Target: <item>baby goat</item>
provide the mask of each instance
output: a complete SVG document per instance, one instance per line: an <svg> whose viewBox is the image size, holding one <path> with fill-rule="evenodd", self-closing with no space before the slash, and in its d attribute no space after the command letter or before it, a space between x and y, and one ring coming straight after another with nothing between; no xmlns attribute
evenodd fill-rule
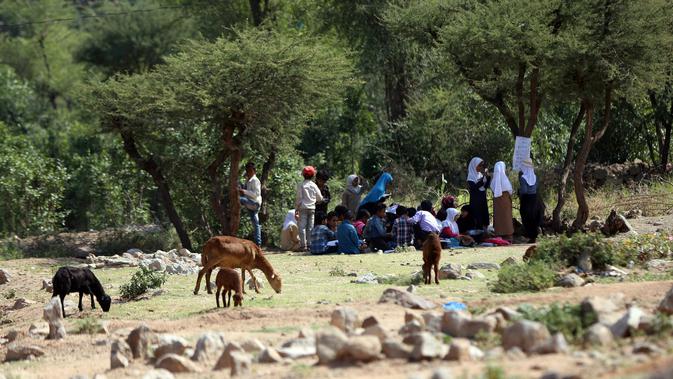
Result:
<svg viewBox="0 0 673 379"><path fill-rule="evenodd" d="M225 308L231 305L232 292L233 292L234 306L242 306L242 302L243 298L242 293L242 280L240 275L236 270L229 268L220 268L220 269L216 277L216 288L217 286L216 297L217 306L219 309L220 305L219 298L221 293L223 305ZM226 296L230 297L228 303Z"/></svg>
<svg viewBox="0 0 673 379"><path fill-rule="evenodd" d="M78 308L81 312L83 310L82 299L83 294L89 294L91 297L91 307L95 310L94 295L104 312L108 312L111 304L111 298L105 292L101 284L91 270L87 268L65 267L60 267L52 279L53 287L53 293L52 297L59 296L61 301L63 316L65 318L64 300L65 296L69 293L79 292L79 303Z"/></svg>
<svg viewBox="0 0 673 379"><path fill-rule="evenodd" d="M425 241L423 244L423 260L424 262L422 268L423 270L424 284L431 284L431 278L432 270L434 267L435 279L435 283L439 284L438 272L442 249L440 240L437 234L432 233L427 236Z"/></svg>

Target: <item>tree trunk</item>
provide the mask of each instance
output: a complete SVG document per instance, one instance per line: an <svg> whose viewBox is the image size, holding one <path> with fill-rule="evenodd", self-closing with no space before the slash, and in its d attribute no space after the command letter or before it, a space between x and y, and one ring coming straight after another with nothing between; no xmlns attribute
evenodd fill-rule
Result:
<svg viewBox="0 0 673 379"><path fill-rule="evenodd" d="M398 121L406 116L407 84L408 86L405 69L405 60L403 56L396 56L388 58L387 63L388 67L384 68L386 72L384 76L385 86L385 93L388 118L389 123Z"/></svg>
<svg viewBox="0 0 673 379"><path fill-rule="evenodd" d="M561 212L565 204L565 198L567 186L567 181L570 174L573 160L574 146L577 133L584 117L585 111L584 103L582 103L576 117L573 122L570 135L568 140L566 154L562 171L561 179L557 191L557 203L552 214L552 227L555 232L560 233L562 227Z"/></svg>
<svg viewBox="0 0 673 379"><path fill-rule="evenodd" d="M578 153L576 161L573 180L574 180L574 190L578 205L576 217L573 223L573 229L578 230L584 226L589 216L589 211L588 204L586 200L583 175L589 153L591 149L593 132L593 104L589 101L583 99L583 104L586 112L585 131L581 149Z"/></svg>
<svg viewBox="0 0 673 379"><path fill-rule="evenodd" d="M268 8L269 0L264 0L264 7L262 7L261 0L249 0L249 2L253 23L255 27L260 26L264 20L266 16Z"/></svg>
<svg viewBox="0 0 673 379"><path fill-rule="evenodd" d="M147 158L143 158L138 150L134 137L130 132L121 132L124 149L140 169L146 171L152 178L157 188L168 217L174 227L179 238L182 246L187 249L192 250L192 245L187 232L185 229L173 202L169 186L165 179L160 167L152 157Z"/></svg>
<svg viewBox="0 0 673 379"><path fill-rule="evenodd" d="M228 226L230 235L235 236L238 232L240 224L240 215L241 209L240 202L239 185L240 165L242 157L242 152L240 143L234 138L231 145L230 160L229 191L228 199L229 222Z"/></svg>
<svg viewBox="0 0 673 379"><path fill-rule="evenodd" d="M211 162L207 168L207 172L211 182L211 205L215 214L216 218L220 224L220 233L223 235L229 235L229 226L225 208L222 201L222 195L223 191L218 172L219 167L223 164L229 153L229 147L223 143L223 147L218 153L214 160ZM233 127L225 127L222 133L223 133L222 140L224 141L233 134Z"/></svg>
<svg viewBox="0 0 673 379"><path fill-rule="evenodd" d="M274 146L262 168L262 172L260 178L261 187L262 203L259 216L260 216L260 223L265 224L269 217L269 210L268 206L270 195L267 184L270 176L270 173L274 166L275 166L277 153Z"/></svg>

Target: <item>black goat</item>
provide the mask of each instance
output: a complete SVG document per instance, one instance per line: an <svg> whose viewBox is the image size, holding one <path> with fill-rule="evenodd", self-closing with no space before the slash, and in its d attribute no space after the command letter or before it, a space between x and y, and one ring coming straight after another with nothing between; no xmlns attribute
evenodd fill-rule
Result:
<svg viewBox="0 0 673 379"><path fill-rule="evenodd" d="M91 307L95 310L94 294L104 312L108 312L111 304L111 300L110 296L106 295L102 285L90 269L86 268L64 267L60 267L53 278L53 293L52 297L59 296L61 301L63 316L65 318L64 298L69 293L79 293L79 310L83 311L82 298L83 293L91 295Z"/></svg>

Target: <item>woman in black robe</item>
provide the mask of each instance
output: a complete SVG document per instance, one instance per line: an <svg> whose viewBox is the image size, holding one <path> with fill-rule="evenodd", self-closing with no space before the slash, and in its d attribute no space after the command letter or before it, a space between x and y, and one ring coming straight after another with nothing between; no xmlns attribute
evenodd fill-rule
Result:
<svg viewBox="0 0 673 379"><path fill-rule="evenodd" d="M470 207L471 213L476 222L476 228L486 230L490 222L486 190L490 185L491 178L486 171L484 160L478 157L474 157L469 164L467 180L470 198Z"/></svg>

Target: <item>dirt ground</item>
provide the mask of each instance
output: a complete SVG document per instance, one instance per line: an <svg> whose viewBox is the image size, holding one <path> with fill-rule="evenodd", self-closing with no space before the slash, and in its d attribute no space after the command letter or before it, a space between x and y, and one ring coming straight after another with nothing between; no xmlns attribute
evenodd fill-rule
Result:
<svg viewBox="0 0 673 379"><path fill-rule="evenodd" d="M42 279L50 278L57 267L74 261L63 259L26 259L0 262L0 266L13 274L12 282L0 287L0 338L13 329L23 332L20 342L42 347L47 354L35 360L0 364L0 372L11 378L69 378L78 374L90 376L103 372L108 378L140 378L152 367L136 362L124 369L110 370L110 340L115 336L125 336L133 328L144 322L156 332L182 336L192 344L206 331L222 331L229 340L239 341L255 337L265 344L276 346L293 337L303 328L319 329L328 325L331 313L336 306L345 304L358 310L362 318L373 315L393 334L403 325L406 308L376 302L387 285L350 284L351 277L336 277L330 274L337 267L360 274L371 271L381 274L406 274L417 269L423 261L419 253L410 252L382 256L378 255L315 257L283 254L271 255L270 260L283 273L284 291L275 296L267 285L260 295L249 294L241 309L215 309L213 298L204 291L196 297L191 293L195 277L170 277L165 294L143 301L124 303L115 300L110 313L92 310L87 299L84 312L69 311L67 321L68 335L64 340L50 341L27 336L28 326L42 320L42 307L51 295L39 290ZM450 367L455 377L481 378L488 366L504 369L507 378L538 378L547 371L557 371L586 378L640 378L673 364L670 347L657 341L668 353L660 356L630 355L632 341L623 340L613 349L584 351L578 346L571 347L571 354L541 355L522 358L501 357L480 362L453 362L439 361L415 363L399 360L385 360L364 365L327 367L317 365L316 359L302 359L283 364L253 364L253 378L408 378L414 374L427 379L437 367ZM587 296L607 296L620 292L628 301L652 312L672 285L673 281L658 281L599 283L571 289L554 288L540 293L497 295L488 292L487 282L496 276L496 272L485 272L486 281L443 281L439 287L420 286L418 293L438 303L454 299L464 301L470 309L488 309L503 305L515 306L525 303L539 305L555 302L576 304ZM520 259L527 245L507 248L471 249L444 253L443 263L500 262L509 256ZM118 287L130 277L133 269L103 269L95 271L113 298L118 300ZM109 320L110 335L75 334L79 322L87 318ZM179 374L177 378L229 377L229 372L205 371L197 374ZM19 296L36 302L23 310L8 310ZM654 226L655 221L641 220L632 223L643 230L671 225L667 218L665 226ZM6 349L5 344L0 349L0 360L4 360ZM67 298L76 304L77 298L72 295Z"/></svg>

